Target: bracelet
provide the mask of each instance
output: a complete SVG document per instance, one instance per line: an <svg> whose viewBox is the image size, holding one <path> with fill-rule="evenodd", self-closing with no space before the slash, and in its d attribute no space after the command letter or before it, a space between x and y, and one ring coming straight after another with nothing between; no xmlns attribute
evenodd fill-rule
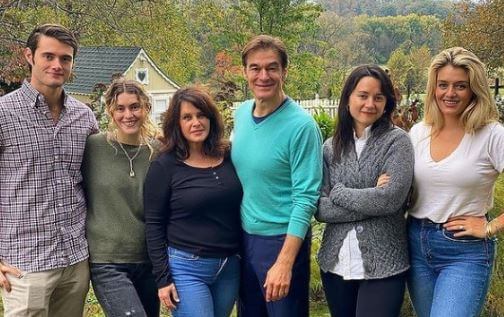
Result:
<svg viewBox="0 0 504 317"><path fill-rule="evenodd" d="M486 237L487 239L494 238L497 233L498 232L494 232L493 224L493 220L491 221L486 223L485 229L486 233Z"/></svg>
<svg viewBox="0 0 504 317"><path fill-rule="evenodd" d="M485 226L486 238L488 239L493 238L492 228L491 224L491 220L490 222L487 222Z"/></svg>

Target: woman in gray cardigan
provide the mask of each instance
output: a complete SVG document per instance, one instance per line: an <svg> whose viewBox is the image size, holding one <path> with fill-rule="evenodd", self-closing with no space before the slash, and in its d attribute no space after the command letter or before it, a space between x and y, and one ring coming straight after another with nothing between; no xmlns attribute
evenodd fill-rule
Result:
<svg viewBox="0 0 504 317"><path fill-rule="evenodd" d="M392 84L387 74L377 65L362 65L353 70L343 88L338 111L339 123L333 137L326 141L323 148L324 160L324 183L316 217L318 221L327 223L318 257L326 297L332 316L398 316L404 296L406 272L409 268L404 207L412 181L413 173L413 148L406 132L393 126L390 117L396 106Z"/></svg>

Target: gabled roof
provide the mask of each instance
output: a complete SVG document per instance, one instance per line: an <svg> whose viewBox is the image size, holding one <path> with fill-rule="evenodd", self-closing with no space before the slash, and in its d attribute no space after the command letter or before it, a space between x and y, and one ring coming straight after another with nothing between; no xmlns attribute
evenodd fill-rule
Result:
<svg viewBox="0 0 504 317"><path fill-rule="evenodd" d="M108 84L111 80L113 75L118 74L124 75L129 69L133 63L140 55L148 61L160 75L176 88L179 86L171 80L155 65L142 48L138 47L81 47L78 52L75 62L74 72L75 76L73 82L65 85L65 91L69 93L84 94L91 94L94 87L97 83L101 83Z"/></svg>

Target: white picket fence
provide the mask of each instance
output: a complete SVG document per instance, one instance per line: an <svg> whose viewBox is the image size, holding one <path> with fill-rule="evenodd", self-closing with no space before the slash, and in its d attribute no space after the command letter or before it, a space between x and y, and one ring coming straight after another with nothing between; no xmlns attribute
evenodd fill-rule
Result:
<svg viewBox="0 0 504 317"><path fill-rule="evenodd" d="M314 99L310 100L295 100L299 104L307 111L312 115L318 112L323 111L329 114L333 118L337 116L338 102L337 100L323 99ZM233 110L237 108L242 102L233 102Z"/></svg>

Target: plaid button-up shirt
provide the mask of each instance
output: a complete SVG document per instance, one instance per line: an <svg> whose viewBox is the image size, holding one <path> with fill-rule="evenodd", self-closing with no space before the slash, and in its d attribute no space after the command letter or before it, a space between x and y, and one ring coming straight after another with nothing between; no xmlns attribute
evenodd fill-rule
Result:
<svg viewBox="0 0 504 317"><path fill-rule="evenodd" d="M68 95L64 95L64 105L59 120L55 123L43 96L26 81L20 89L0 98L0 259L24 271L34 272L69 266L88 258L88 248L85 236L86 204L82 184L82 176L80 170L86 139L89 135L98 131L97 122L91 110L86 106Z"/></svg>

